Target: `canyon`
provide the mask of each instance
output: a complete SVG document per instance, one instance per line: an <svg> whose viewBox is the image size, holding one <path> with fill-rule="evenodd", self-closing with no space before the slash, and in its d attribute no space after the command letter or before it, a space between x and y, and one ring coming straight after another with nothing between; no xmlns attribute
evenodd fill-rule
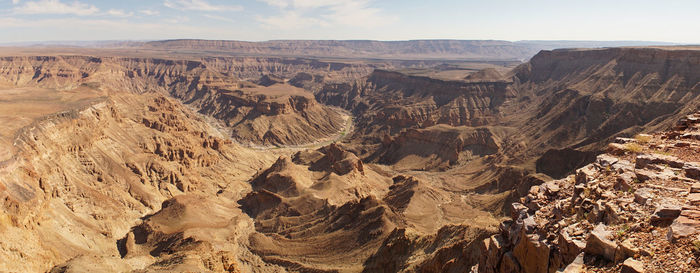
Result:
<svg viewBox="0 0 700 273"><path fill-rule="evenodd" d="M493 41L400 43L299 41L278 41L260 44L230 41L177 40L149 42L122 48L55 49L0 49L0 235L0 269L12 272L540 272L618 272L641 267L650 272L669 272L675 267L688 272L700 269L700 253L693 244L700 233L696 210L697 118L700 100L700 49L691 47L635 47L541 50L528 47L512 49ZM668 255L668 250L685 254L682 260Z"/></svg>

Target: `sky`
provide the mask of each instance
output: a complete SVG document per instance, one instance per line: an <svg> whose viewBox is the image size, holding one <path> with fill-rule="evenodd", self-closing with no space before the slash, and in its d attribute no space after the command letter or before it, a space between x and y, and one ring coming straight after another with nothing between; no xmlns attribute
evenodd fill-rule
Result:
<svg viewBox="0 0 700 273"><path fill-rule="evenodd" d="M285 39L328 39L343 40L358 39L391 40L435 39L554 40L658 41L700 45L700 21L697 14L700 9L700 1L694 0L614 0L492 0L488 1L462 0L196 0L128 0L106 1L70 0L0 0L0 43L43 41L153 40L187 38L255 41Z"/></svg>

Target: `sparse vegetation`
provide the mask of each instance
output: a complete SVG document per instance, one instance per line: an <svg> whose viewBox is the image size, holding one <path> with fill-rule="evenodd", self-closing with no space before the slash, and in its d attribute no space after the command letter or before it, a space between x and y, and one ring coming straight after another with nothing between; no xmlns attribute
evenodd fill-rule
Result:
<svg viewBox="0 0 700 273"><path fill-rule="evenodd" d="M658 154L668 156L672 156L672 153L671 153L667 151L664 151L658 150L653 152L656 154Z"/></svg>
<svg viewBox="0 0 700 273"><path fill-rule="evenodd" d="M618 229L617 234L617 238L622 238L626 235L630 228L631 227L627 224L624 224Z"/></svg>
<svg viewBox="0 0 700 273"><path fill-rule="evenodd" d="M640 145L636 143L627 143L629 144L625 144L625 149L631 152L636 153L640 153L643 149L644 148Z"/></svg>
<svg viewBox="0 0 700 273"><path fill-rule="evenodd" d="M700 254L700 240L694 240L692 243L692 248L694 253L699 254Z"/></svg>
<svg viewBox="0 0 700 273"><path fill-rule="evenodd" d="M647 143L651 140L651 136L649 135L643 134L639 134L635 136L634 139L640 143Z"/></svg>

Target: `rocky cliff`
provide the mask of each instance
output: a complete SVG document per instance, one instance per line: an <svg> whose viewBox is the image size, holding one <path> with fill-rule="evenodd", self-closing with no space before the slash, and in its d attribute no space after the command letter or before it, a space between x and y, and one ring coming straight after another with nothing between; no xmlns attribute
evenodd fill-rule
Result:
<svg viewBox="0 0 700 273"><path fill-rule="evenodd" d="M249 73L241 67L250 67L245 64L239 64L237 59L211 59L199 61L103 57L63 56L51 56L49 57L5 57L0 60L0 85L20 87L39 87L69 90L81 86L88 86L104 90L121 91L126 90L137 93L156 91L169 94L196 108L199 112L221 120L232 130L232 136L243 142L259 145L293 145L309 143L338 134L344 127L346 122L337 111L317 103L310 94L294 87L282 85L266 88L222 74L220 70L230 74L243 75ZM274 70L275 66L259 66L256 73L265 73L266 68ZM210 63L216 64L214 69L210 68ZM258 63L264 60L255 59ZM275 63L274 59L268 62Z"/></svg>
<svg viewBox="0 0 700 273"><path fill-rule="evenodd" d="M700 121L695 114L680 121L674 130L650 135L641 134L634 138L619 138L607 148L608 153L599 155L595 162L580 169L573 175L530 188L529 193L511 207L511 219L502 223L499 232L484 241L477 272L562 272L646 272L694 272L700 269L700 250L698 246L700 231L700 219L698 215L700 200L699 165L697 132L700 127Z"/></svg>
<svg viewBox="0 0 700 273"><path fill-rule="evenodd" d="M488 124L496 121L500 115L499 108L507 98L514 95L509 83L504 81L486 82L473 82L449 81L438 80L425 77L410 76L399 73L380 70L376 70L364 80L348 84L333 84L325 86L316 96L319 101L349 109L355 114L359 129L365 134L395 134L406 128L423 128L437 124L478 126Z"/></svg>
<svg viewBox="0 0 700 273"><path fill-rule="evenodd" d="M699 106L698 95L699 76L696 72L700 63L700 54L695 50L648 48L611 48L595 50L565 50L543 51L532 58L530 62L517 68L513 72L521 104L504 111L504 115L514 117L514 123L521 124L522 132L520 140L527 142L528 148L519 150L540 150L569 148L586 151L600 150L616 136L630 136L644 130L669 128L674 121L686 114L692 113Z"/></svg>
<svg viewBox="0 0 700 273"><path fill-rule="evenodd" d="M381 148L373 155L367 159L377 157L379 162L401 168L429 170L444 170L450 167L477 157L496 154L500 151L501 139L505 132L496 128L497 133L486 127L472 127L460 126L456 127L444 125L436 125L422 129L409 129L394 137L388 136L383 140Z"/></svg>

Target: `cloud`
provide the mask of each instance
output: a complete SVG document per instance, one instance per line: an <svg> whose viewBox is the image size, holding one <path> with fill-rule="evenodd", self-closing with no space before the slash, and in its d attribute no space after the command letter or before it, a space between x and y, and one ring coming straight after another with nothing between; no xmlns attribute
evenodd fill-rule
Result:
<svg viewBox="0 0 700 273"><path fill-rule="evenodd" d="M238 5L215 5L211 4L204 0L165 0L163 4L169 8L181 10L206 11L212 12L229 11L239 11L243 10L243 7Z"/></svg>
<svg viewBox="0 0 700 273"><path fill-rule="evenodd" d="M228 17L221 16L217 15L207 14L202 15L207 18L231 23L235 23L236 22L235 20Z"/></svg>
<svg viewBox="0 0 700 273"><path fill-rule="evenodd" d="M258 21L262 23L264 26L277 28L281 27L286 29L307 27L314 24L321 26L341 26L364 27L374 27L389 24L399 19L396 16L388 15L378 8L371 7L371 0L257 0L282 10L282 15L263 17L258 17Z"/></svg>
<svg viewBox="0 0 700 273"><path fill-rule="evenodd" d="M233 37L240 36L239 30L228 27L217 27L213 26L204 28L187 25L187 17L178 17L176 21L161 20L157 22L146 23L125 19L99 19L92 17L55 18L45 19L28 19L16 17L0 17L0 33L3 33L3 42L16 42L36 40L52 41L67 40L144 40L186 38L206 38L213 39L225 35ZM90 38L86 38L85 33L90 33Z"/></svg>
<svg viewBox="0 0 700 273"><path fill-rule="evenodd" d="M134 13L132 12L128 12L128 13L123 10L113 9L111 9L107 11L107 13L108 15L116 17L130 17L134 15Z"/></svg>
<svg viewBox="0 0 700 273"><path fill-rule="evenodd" d="M377 8L368 7L367 1L344 1L343 4L335 5L328 8L333 12L321 16L324 18L337 24L358 27L372 27L389 24L398 20L398 17L390 15L383 14L381 10Z"/></svg>
<svg viewBox="0 0 700 273"><path fill-rule="evenodd" d="M328 23L316 18L309 17L305 17L301 15L294 11L285 12L281 15L264 17L260 16L255 19L262 23L264 27L278 29L282 29L287 30L304 28L314 26L328 26Z"/></svg>
<svg viewBox="0 0 700 273"><path fill-rule="evenodd" d="M145 15L150 16L155 16L160 14L160 12L155 10L151 10L145 9L143 10L139 10L138 12Z"/></svg>
<svg viewBox="0 0 700 273"><path fill-rule="evenodd" d="M41 0L39 1L29 1L20 6L13 8L13 12L16 14L70 14L82 16L95 14L99 12L99 9L93 5L81 3L77 1L69 4L64 3L59 0Z"/></svg>
<svg viewBox="0 0 700 273"><path fill-rule="evenodd" d="M12 0L13 5L14 4L17 4L21 1L19 0Z"/></svg>

